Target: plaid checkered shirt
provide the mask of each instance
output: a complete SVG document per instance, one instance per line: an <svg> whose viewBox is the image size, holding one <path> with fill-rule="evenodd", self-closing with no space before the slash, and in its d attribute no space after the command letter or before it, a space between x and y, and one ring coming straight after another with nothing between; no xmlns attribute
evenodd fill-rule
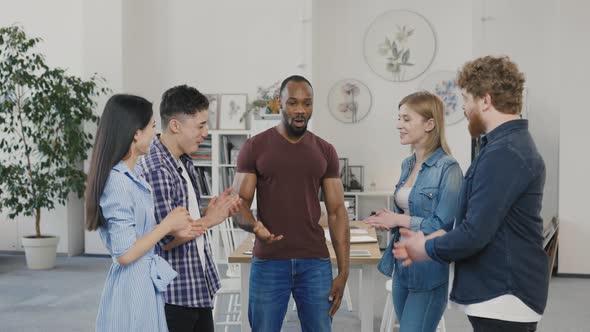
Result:
<svg viewBox="0 0 590 332"><path fill-rule="evenodd" d="M168 287L165 295L166 303L187 307L204 308L212 308L212 301L215 294L220 287L220 282L218 274L213 258L208 236L204 234L205 267L203 270L197 247L196 241L190 241L167 251L162 249L164 245L172 241L174 237L170 235L163 238L156 247L156 252L167 261L178 274ZM181 173L176 161L168 149L161 143L158 135L153 141L148 154L143 157L138 163L135 170L136 174L143 176L152 187L155 203L155 220L159 223L175 208L181 206L188 209L188 191L189 187ZM192 160L188 155L184 154L179 158L187 170L192 183L189 189L195 191L198 201L200 201L200 195L195 184L197 177Z"/></svg>

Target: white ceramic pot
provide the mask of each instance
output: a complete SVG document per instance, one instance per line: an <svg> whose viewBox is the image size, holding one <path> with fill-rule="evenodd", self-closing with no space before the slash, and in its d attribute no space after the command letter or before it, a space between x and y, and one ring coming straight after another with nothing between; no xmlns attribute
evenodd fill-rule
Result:
<svg viewBox="0 0 590 332"><path fill-rule="evenodd" d="M51 269L55 267L57 246L59 241L59 236L49 236L41 238L29 237L21 237L22 243L25 250L26 261L29 269L38 270L47 269Z"/></svg>

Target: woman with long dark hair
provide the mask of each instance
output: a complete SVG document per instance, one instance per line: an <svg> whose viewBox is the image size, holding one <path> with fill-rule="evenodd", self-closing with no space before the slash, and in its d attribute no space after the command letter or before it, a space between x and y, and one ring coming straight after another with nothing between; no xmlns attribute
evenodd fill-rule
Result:
<svg viewBox="0 0 590 332"><path fill-rule="evenodd" d="M113 263L108 273L100 303L96 326L96 331L168 331L165 318L163 294L168 284L177 274L166 261L154 254L154 247L159 240L167 234L184 235L197 231L191 226L189 214L184 208L176 208L159 224L155 224L154 205L151 188L147 182L133 171L138 158L148 151L156 131L151 102L137 96L119 94L111 97L106 105L98 127L89 172L86 198L87 230L99 230L102 241L113 259Z"/></svg>

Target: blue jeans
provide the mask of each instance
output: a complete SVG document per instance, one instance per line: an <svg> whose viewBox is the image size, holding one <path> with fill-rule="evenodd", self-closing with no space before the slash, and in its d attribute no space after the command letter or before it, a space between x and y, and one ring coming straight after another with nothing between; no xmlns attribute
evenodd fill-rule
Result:
<svg viewBox="0 0 590 332"><path fill-rule="evenodd" d="M393 284L392 295L394 308L400 324L400 332L434 332L445 310L448 299L448 282L430 291L417 291L411 290L397 282L394 279Z"/></svg>
<svg viewBox="0 0 590 332"><path fill-rule="evenodd" d="M253 257L250 276L248 317L253 332L280 332L288 306L291 293L296 303L300 323L303 332L312 331L331 331L332 318L328 315L331 303L328 299L332 283L332 266L329 258L309 259L270 260Z"/></svg>

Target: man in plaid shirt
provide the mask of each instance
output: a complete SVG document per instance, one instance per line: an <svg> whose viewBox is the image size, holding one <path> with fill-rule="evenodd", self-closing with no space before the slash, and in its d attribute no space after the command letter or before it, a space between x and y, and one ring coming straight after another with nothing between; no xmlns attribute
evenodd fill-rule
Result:
<svg viewBox="0 0 590 332"><path fill-rule="evenodd" d="M138 164L136 171L146 179L152 187L155 203L155 216L158 223L164 219L174 208L181 206L187 209L194 220L202 226L200 234L195 238L185 238L170 236L164 237L156 248L158 254L169 262L178 275L168 287L165 295L166 301L165 310L168 327L171 332L198 331L213 331L212 300L220 286L220 280L213 260L209 239L205 232L209 228L219 224L239 209L240 201L237 195L229 195L228 191L212 199L208 206L206 215L202 217L199 207L200 196L196 184L198 180L190 155L198 150L199 144L208 136L208 99L195 88L182 85L170 89L164 93L160 106L160 111L163 133L155 138L148 153Z"/></svg>

